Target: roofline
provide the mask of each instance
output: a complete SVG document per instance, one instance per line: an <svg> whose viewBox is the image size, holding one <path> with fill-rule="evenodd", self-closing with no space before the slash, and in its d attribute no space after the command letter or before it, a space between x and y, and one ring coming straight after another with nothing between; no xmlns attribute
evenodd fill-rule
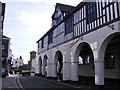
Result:
<svg viewBox="0 0 120 90"><path fill-rule="evenodd" d="M62 5L70 7L76 8L76 6L69 5L60 3L56 3L55 10L51 17L52 18L55 13L57 5Z"/></svg>
<svg viewBox="0 0 120 90"><path fill-rule="evenodd" d="M12 39L4 35L1 36L4 38L10 39Z"/></svg>
<svg viewBox="0 0 120 90"><path fill-rule="evenodd" d="M34 51L29 52L31 53L32 52L36 52L37 54L37 52L33 50Z"/></svg>

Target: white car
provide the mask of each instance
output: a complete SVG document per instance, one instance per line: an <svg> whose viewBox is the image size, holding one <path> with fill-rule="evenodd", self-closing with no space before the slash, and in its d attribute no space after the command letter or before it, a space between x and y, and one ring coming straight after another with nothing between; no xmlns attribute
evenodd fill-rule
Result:
<svg viewBox="0 0 120 90"><path fill-rule="evenodd" d="M6 68L2 68L2 76L3 78L7 76L7 72Z"/></svg>
<svg viewBox="0 0 120 90"><path fill-rule="evenodd" d="M30 72L31 77L32 76L35 76L35 70L33 68Z"/></svg>

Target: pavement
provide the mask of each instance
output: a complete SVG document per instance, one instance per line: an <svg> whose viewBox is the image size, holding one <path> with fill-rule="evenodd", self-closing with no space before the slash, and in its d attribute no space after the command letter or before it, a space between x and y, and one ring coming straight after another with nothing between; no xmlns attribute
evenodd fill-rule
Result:
<svg viewBox="0 0 120 90"><path fill-rule="evenodd" d="M68 86L72 86L72 87L77 89L77 88L81 90L120 90L120 83L117 83L117 86L116 83L111 81L111 83L109 84L107 84L103 86L96 85L87 83L88 84L84 83L80 83L79 81L63 81L58 79L58 80L44 77L40 76L38 76L36 77L47 79L51 81L58 82L56 83L64 84Z"/></svg>
<svg viewBox="0 0 120 90"><path fill-rule="evenodd" d="M77 88L81 90L120 90L120 84L119 82L117 86L115 82L114 82L110 84L103 86L99 86L92 84L85 84L78 82L80 81L77 82L69 81L55 80L57 79L48 78L40 76L36 76L34 77L41 78L51 81L61 84L64 84L68 86L72 86L72 87L77 89ZM14 89L13 88L16 90L20 90L18 89L21 88L19 84L19 75L14 74L12 75L8 74L10 75L2 79L2 90L7 90L8 88L12 89L10 88ZM111 80L110 82L112 82Z"/></svg>
<svg viewBox="0 0 120 90"><path fill-rule="evenodd" d="M13 88L17 90L19 87L17 83L17 79L18 75L17 74L13 74L11 75L10 73L9 75L3 78L2 79L2 90L10 89L14 89Z"/></svg>

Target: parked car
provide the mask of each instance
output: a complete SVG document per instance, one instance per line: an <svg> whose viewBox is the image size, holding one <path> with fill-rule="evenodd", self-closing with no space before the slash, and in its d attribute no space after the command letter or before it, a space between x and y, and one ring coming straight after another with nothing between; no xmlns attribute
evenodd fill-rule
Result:
<svg viewBox="0 0 120 90"><path fill-rule="evenodd" d="M3 78L7 76L8 74L6 68L3 68L2 66L2 76Z"/></svg>

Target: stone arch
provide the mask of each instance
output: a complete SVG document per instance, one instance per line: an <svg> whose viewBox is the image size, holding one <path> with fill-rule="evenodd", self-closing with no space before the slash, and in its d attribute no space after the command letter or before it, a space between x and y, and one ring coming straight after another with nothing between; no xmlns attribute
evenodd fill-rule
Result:
<svg viewBox="0 0 120 90"><path fill-rule="evenodd" d="M44 76L45 74L45 77L47 73L46 69L47 71L47 59L48 59L47 55L44 55L42 63L42 75Z"/></svg>
<svg viewBox="0 0 120 90"><path fill-rule="evenodd" d="M60 79L61 81L62 77L62 73L63 63L63 55L61 51L59 49L57 52L56 50L55 57L55 61L54 61L56 64L56 72L58 76L57 75L58 79Z"/></svg>
<svg viewBox="0 0 120 90"><path fill-rule="evenodd" d="M84 79L85 81L86 77L93 77L92 80L93 78L93 82L94 80L94 59L93 52L90 45L86 42L83 42L79 44L76 48L74 55L73 62L75 66L73 66L77 68L76 69L73 69L77 71L73 73L77 73L75 75L77 76L75 77L79 79L83 79L84 76L85 78ZM86 82L88 82L87 80Z"/></svg>
<svg viewBox="0 0 120 90"><path fill-rule="evenodd" d="M90 54L92 59L94 59L93 54L91 47L88 43L84 42L83 42L79 44L76 49L74 56L74 62L78 62L79 64L79 57L80 55L82 59L88 58L87 54L88 56ZM83 62L84 65L86 62Z"/></svg>

